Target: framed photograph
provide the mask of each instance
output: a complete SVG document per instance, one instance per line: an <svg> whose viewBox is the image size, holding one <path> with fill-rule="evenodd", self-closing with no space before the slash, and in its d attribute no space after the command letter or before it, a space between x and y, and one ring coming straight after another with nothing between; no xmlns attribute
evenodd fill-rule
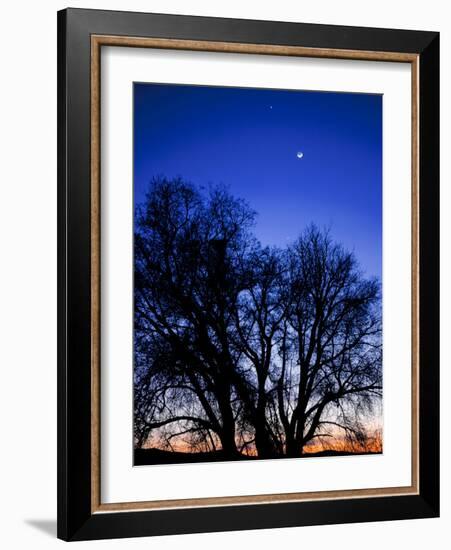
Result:
<svg viewBox="0 0 451 550"><path fill-rule="evenodd" d="M439 515L439 234L439 34L431 32L70 9L58 13L59 356L58 385L58 537L74 540L432 517Z"/></svg>

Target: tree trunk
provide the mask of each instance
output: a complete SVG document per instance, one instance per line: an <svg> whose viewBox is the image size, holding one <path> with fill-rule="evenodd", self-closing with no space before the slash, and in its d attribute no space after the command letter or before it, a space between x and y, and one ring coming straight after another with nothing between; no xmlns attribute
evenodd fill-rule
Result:
<svg viewBox="0 0 451 550"><path fill-rule="evenodd" d="M222 448L224 455L228 458L236 458L239 454L236 444L235 435L235 426L228 421L224 421L220 437Z"/></svg>
<svg viewBox="0 0 451 550"><path fill-rule="evenodd" d="M300 444L292 437L291 436L288 440L287 438L286 447L286 456L290 458L297 458L301 456L302 454L302 448Z"/></svg>
<svg viewBox="0 0 451 550"><path fill-rule="evenodd" d="M230 399L230 387L224 387L224 384L221 389L221 393L218 397L218 404L220 409L222 420L222 427L220 437L223 452L227 458L236 458L239 454L236 444L235 435L235 421Z"/></svg>
<svg viewBox="0 0 451 550"><path fill-rule="evenodd" d="M255 444L257 452L259 458L272 458L276 456L276 452L273 444L267 430L266 423L260 419L255 422Z"/></svg>

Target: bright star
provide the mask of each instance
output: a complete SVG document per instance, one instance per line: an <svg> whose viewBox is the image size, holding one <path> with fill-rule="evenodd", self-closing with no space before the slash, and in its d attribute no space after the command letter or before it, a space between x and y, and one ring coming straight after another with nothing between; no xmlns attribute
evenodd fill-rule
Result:
<svg viewBox="0 0 451 550"><path fill-rule="evenodd" d="M304 155L304 153L300 151L296 153L298 154L296 155L298 159L302 159Z"/></svg>

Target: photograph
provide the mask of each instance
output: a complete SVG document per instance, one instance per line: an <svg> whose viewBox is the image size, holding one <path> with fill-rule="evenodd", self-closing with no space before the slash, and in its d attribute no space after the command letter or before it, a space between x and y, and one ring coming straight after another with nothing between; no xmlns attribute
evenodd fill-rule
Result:
<svg viewBox="0 0 451 550"><path fill-rule="evenodd" d="M383 387L382 288L383 95L347 92L229 87L133 82L133 166L134 190L133 267L134 271L133 340L133 442L134 466L270 459L308 459L383 454Z"/></svg>

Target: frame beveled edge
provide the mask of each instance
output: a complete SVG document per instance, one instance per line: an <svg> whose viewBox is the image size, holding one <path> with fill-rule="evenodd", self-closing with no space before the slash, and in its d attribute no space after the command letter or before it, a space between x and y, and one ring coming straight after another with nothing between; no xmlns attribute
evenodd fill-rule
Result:
<svg viewBox="0 0 451 550"><path fill-rule="evenodd" d="M251 529L434 517L439 515L439 218L439 33L435 32L332 26L309 24L88 10L70 9L58 11L58 448L58 537L64 540L80 540ZM90 228L86 221L90 215L90 119L88 115L90 102L90 35L118 35L193 38L199 41L220 37L231 42L247 42L250 36L255 43L331 46L335 49L378 50L385 54L387 50L417 55L417 80L419 164L418 222L419 240L417 250L421 279L417 305L421 315L418 337L418 357L423 368L416 399L422 412L418 424L420 458L416 470L421 473L418 495L373 498L345 499L263 504L233 505L96 513L91 511L91 439L85 435L91 428L91 376L89 359L91 284L85 276L90 270Z"/></svg>
<svg viewBox="0 0 451 550"><path fill-rule="evenodd" d="M174 508L184 508L293 502L304 502L334 500L345 498L362 498L419 494L418 443L418 385L419 379L418 356L418 259L418 132L419 108L418 99L419 69L418 54L395 52L379 52L352 50L340 50L259 44L216 42L104 35L91 35L91 237L92 241L91 256L91 293L92 366L91 493L91 513L120 512L138 510L164 510ZM101 503L100 477L100 197L101 193L100 166L100 51L102 46L129 47L268 55L401 62L410 64L412 73L411 141L412 153L412 229L412 388L411 392L412 402L412 477L410 486L310 492L163 500L154 501Z"/></svg>

